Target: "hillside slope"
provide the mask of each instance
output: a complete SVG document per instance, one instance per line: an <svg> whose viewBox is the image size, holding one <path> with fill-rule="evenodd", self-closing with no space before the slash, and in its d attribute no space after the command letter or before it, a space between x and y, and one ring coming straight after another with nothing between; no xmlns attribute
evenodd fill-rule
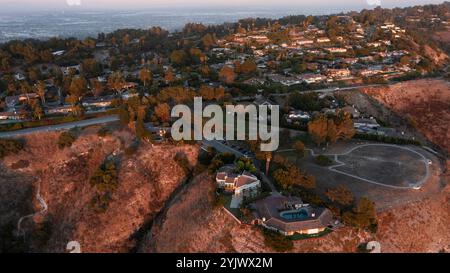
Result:
<svg viewBox="0 0 450 273"><path fill-rule="evenodd" d="M113 195L109 207L105 213L98 213L93 210L90 203L96 191L89 183L89 178L102 163L107 156L114 152L119 153L130 144L132 137L130 133L123 131L101 139L89 128L76 141L71 148L60 150L56 147L58 133L47 133L28 136L25 150L16 155L8 157L3 160L5 167L10 169L13 164L20 160L29 162L28 167L16 171L16 177L30 176L35 178L32 186L34 193L40 184L40 193L49 208L47 212L23 221L23 227L27 240L26 251L51 252L65 252L68 241L79 241L82 252L128 252L136 245L134 233L143 225L152 219L172 193L185 180L185 174L182 168L174 161L173 156L178 152L184 152L192 166L196 164L198 148L194 146L179 146L169 145L159 146L143 143L135 153L130 155L122 154L119 168L119 187ZM23 186L14 180L0 178L0 186L9 185L9 189L2 188L2 194L18 191ZM34 194L27 202L34 206L34 211L40 211L40 205ZM11 219L18 221L19 213L15 213ZM8 216L1 214L0 219ZM24 196L20 200L27 200Z"/></svg>
<svg viewBox="0 0 450 273"><path fill-rule="evenodd" d="M389 87L366 88L361 91L372 97L399 115L407 118L415 128L432 142L450 152L450 129L448 125L450 122L450 83L443 80L425 80L419 80L404 82L388 86Z"/></svg>

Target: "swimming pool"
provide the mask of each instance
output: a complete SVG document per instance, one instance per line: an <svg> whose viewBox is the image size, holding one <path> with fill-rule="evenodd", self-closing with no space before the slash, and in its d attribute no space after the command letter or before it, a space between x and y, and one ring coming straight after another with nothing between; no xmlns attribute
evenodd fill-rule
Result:
<svg viewBox="0 0 450 273"><path fill-rule="evenodd" d="M281 213L280 216L285 219L288 220L304 220L308 218L308 212L304 209L299 210L287 211Z"/></svg>

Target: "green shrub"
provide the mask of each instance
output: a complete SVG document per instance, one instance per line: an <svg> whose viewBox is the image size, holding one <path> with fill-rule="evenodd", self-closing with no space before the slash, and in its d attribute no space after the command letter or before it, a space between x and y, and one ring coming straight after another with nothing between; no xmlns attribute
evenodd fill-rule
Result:
<svg viewBox="0 0 450 273"><path fill-rule="evenodd" d="M140 142L138 141L134 141L133 143L128 146L125 150L125 155L130 156L134 155L138 150L140 145Z"/></svg>
<svg viewBox="0 0 450 273"><path fill-rule="evenodd" d="M262 234L264 237L264 242L266 246L278 252L285 252L289 251L293 249L293 244L292 240L291 240L285 236L274 231L269 230L264 228L262 228Z"/></svg>
<svg viewBox="0 0 450 273"><path fill-rule="evenodd" d="M227 200L226 197L221 194L215 194L215 196L213 200L213 202L212 204L214 208L217 208L225 206Z"/></svg>
<svg viewBox="0 0 450 273"><path fill-rule="evenodd" d="M11 168L14 169L19 169L26 168L30 165L29 161L25 160L20 160L16 162L11 165Z"/></svg>
<svg viewBox="0 0 450 273"><path fill-rule="evenodd" d="M71 147L73 143L76 139L76 137L75 133L71 131L67 131L60 134L58 141L58 145L59 149L63 149L67 147Z"/></svg>
<svg viewBox="0 0 450 273"><path fill-rule="evenodd" d="M333 161L326 156L324 155L318 155L315 159L317 164L321 166L327 166L331 165Z"/></svg>
<svg viewBox="0 0 450 273"><path fill-rule="evenodd" d="M105 127L100 128L98 132L97 133L98 136L101 137L105 137L109 135L111 135L112 132L111 131L108 127L105 126Z"/></svg>
<svg viewBox="0 0 450 273"><path fill-rule="evenodd" d="M188 159L185 153L181 152L177 152L174 157L174 161L182 168L185 174L185 175L189 174L192 169L192 167L191 167Z"/></svg>
<svg viewBox="0 0 450 273"><path fill-rule="evenodd" d="M22 150L24 146L24 142L22 140L14 139L0 139L0 158L2 158L8 155L12 154L17 153L21 150Z"/></svg>
<svg viewBox="0 0 450 273"><path fill-rule="evenodd" d="M96 194L91 201L91 206L96 212L101 213L106 211L112 198L112 194L116 191L119 185L118 174L115 163L111 160L106 160L94 173L91 177L89 182L91 186L95 188Z"/></svg>
<svg viewBox="0 0 450 273"><path fill-rule="evenodd" d="M399 138L388 136L379 135L371 134L365 134L357 133L354 137L354 138L364 140L374 141L386 143L390 144L405 145L414 145L419 146L421 145L420 141L409 139Z"/></svg>

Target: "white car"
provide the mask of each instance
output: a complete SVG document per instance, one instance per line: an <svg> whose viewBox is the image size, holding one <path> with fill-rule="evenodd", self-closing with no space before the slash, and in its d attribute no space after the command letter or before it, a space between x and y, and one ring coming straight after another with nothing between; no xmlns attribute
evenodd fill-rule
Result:
<svg viewBox="0 0 450 273"><path fill-rule="evenodd" d="M427 161L428 165L432 165L432 162L429 158Z"/></svg>

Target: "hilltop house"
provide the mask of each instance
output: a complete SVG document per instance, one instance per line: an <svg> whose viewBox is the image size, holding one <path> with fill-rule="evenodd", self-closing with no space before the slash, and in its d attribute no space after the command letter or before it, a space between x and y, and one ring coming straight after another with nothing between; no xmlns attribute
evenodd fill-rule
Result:
<svg viewBox="0 0 450 273"><path fill-rule="evenodd" d="M259 200L252 204L255 211L254 213L255 219L254 223L271 230L276 231L286 236L290 236L296 234L317 234L324 231L328 227L332 225L333 217L331 211L326 208L314 207L308 204L304 204L300 198L296 197L275 196L273 195L261 200Z"/></svg>
<svg viewBox="0 0 450 273"><path fill-rule="evenodd" d="M246 171L244 171L240 174L235 173L233 168L229 166L225 166L218 171L216 175L216 180L218 187L222 188L226 191L232 193L237 196L251 197L256 195L261 186L260 180L254 175Z"/></svg>

